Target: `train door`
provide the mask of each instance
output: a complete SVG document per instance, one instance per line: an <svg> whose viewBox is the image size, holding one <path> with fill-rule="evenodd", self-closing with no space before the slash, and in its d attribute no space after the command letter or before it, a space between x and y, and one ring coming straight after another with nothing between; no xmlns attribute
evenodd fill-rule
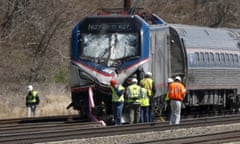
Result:
<svg viewBox="0 0 240 144"><path fill-rule="evenodd" d="M165 94L167 90L167 79L169 76L170 69L169 46L168 38L169 36L169 30L167 26L165 25L155 25L150 27L150 57L150 65L149 65L152 72L156 87L156 93L155 97L161 96Z"/></svg>
<svg viewBox="0 0 240 144"><path fill-rule="evenodd" d="M170 76L177 76L177 75L182 77L185 83L185 79L187 72L187 62L186 51L184 45L179 36L176 30L170 27L170 42L171 60L171 72Z"/></svg>

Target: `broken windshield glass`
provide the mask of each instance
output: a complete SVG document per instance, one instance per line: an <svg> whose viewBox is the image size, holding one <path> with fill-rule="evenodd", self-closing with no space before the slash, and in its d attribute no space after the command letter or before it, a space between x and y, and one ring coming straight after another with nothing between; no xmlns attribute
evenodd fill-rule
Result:
<svg viewBox="0 0 240 144"><path fill-rule="evenodd" d="M137 33L130 33L132 34L126 33L111 33L107 34L82 34L82 48L80 56L85 57L98 58L109 59L113 60L125 58L134 57L139 55L138 46L138 38L139 38Z"/></svg>

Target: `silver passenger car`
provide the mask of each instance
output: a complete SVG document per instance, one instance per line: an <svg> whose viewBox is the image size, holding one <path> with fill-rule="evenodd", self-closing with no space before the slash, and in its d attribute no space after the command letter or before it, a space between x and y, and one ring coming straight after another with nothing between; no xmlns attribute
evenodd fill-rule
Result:
<svg viewBox="0 0 240 144"><path fill-rule="evenodd" d="M176 75L174 72L174 68L179 67L183 69L186 73L186 76L184 77L188 93L185 99L185 105L190 106L201 106L206 108L212 110L216 108L222 108L234 110L239 110L240 80L240 29L212 28L195 26L176 24L169 25L171 34L173 35L175 34L179 41L179 44L175 44L175 39L171 36L171 53L173 58L172 69L172 75ZM179 66L178 61L175 57L180 54L175 52L176 47L179 47L183 49L182 60Z"/></svg>

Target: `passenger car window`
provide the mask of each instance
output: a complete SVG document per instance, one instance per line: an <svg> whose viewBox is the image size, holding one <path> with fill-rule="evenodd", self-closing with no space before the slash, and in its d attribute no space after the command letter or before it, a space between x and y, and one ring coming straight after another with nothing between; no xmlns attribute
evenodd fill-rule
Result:
<svg viewBox="0 0 240 144"><path fill-rule="evenodd" d="M233 54L229 54L229 61L232 65L234 63Z"/></svg>
<svg viewBox="0 0 240 144"><path fill-rule="evenodd" d="M216 63L218 63L219 65L220 61L220 57L219 53L216 53Z"/></svg>
<svg viewBox="0 0 240 144"><path fill-rule="evenodd" d="M224 54L222 52L220 55L220 62L221 64L225 63L225 61Z"/></svg>
<svg viewBox="0 0 240 144"><path fill-rule="evenodd" d="M228 65L230 63L229 56L230 55L226 53L225 56L225 61Z"/></svg>
<svg viewBox="0 0 240 144"><path fill-rule="evenodd" d="M198 63L200 63L200 57L198 52L196 52L194 53L195 61L196 65Z"/></svg>
<svg viewBox="0 0 240 144"><path fill-rule="evenodd" d="M234 63L237 64L238 64L239 60L238 62L238 55L236 54L234 54Z"/></svg>
<svg viewBox="0 0 240 144"><path fill-rule="evenodd" d="M199 57L200 63L204 63L204 53L202 52L200 52Z"/></svg>
<svg viewBox="0 0 240 144"><path fill-rule="evenodd" d="M210 53L206 52L204 54L204 59L205 63L209 64L209 54Z"/></svg>
<svg viewBox="0 0 240 144"><path fill-rule="evenodd" d="M211 64L214 63L214 57L213 53L209 53L209 61Z"/></svg>

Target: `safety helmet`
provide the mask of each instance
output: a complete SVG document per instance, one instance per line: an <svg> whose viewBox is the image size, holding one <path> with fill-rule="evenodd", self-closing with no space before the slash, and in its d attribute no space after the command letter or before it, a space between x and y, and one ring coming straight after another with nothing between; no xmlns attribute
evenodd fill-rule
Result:
<svg viewBox="0 0 240 144"><path fill-rule="evenodd" d="M111 86L115 86L117 83L116 79L112 79L111 78L110 83Z"/></svg>
<svg viewBox="0 0 240 144"><path fill-rule="evenodd" d="M181 81L181 77L180 76L176 76L175 79L176 80L177 80Z"/></svg>
<svg viewBox="0 0 240 144"><path fill-rule="evenodd" d="M139 81L135 78L133 78L132 81L132 83L137 83Z"/></svg>
<svg viewBox="0 0 240 144"><path fill-rule="evenodd" d="M152 77L152 73L150 72L148 72L144 75L151 77Z"/></svg>
<svg viewBox="0 0 240 144"><path fill-rule="evenodd" d="M168 83L172 83L174 80L172 78L168 78Z"/></svg>
<svg viewBox="0 0 240 144"><path fill-rule="evenodd" d="M32 91L33 90L33 86L32 85L28 85L27 89L28 91Z"/></svg>

